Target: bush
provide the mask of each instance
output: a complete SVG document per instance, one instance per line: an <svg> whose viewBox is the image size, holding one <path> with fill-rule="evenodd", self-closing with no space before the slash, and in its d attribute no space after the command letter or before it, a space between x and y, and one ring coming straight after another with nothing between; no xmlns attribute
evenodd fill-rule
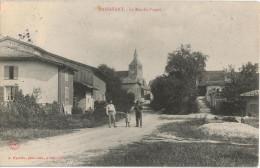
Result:
<svg viewBox="0 0 260 168"><path fill-rule="evenodd" d="M15 92L14 100L12 102L8 102L6 106L2 105L0 107L0 119L1 117L0 127L13 128L19 128L17 127L26 128L32 127L35 128L41 128L45 127L52 128L59 128L68 123L61 123L65 120L61 118L63 117L64 119L64 114L62 113L61 106L58 102L54 102L50 104L41 105L37 103L37 100L39 96L38 94L40 93L39 89L34 89L33 93L30 96L29 94L25 95L23 93L21 90Z"/></svg>
<svg viewBox="0 0 260 168"><path fill-rule="evenodd" d="M94 112L97 113L105 113L105 110L107 103L106 101L95 101L94 104L94 110L95 108Z"/></svg>
<svg viewBox="0 0 260 168"><path fill-rule="evenodd" d="M234 116L227 116L229 117L225 117L224 116L223 121L232 122L238 122Z"/></svg>
<svg viewBox="0 0 260 168"><path fill-rule="evenodd" d="M217 115L227 115L242 116L246 115L242 113L242 109L245 109L245 104L244 102L240 102L239 104L237 103L225 101L221 101L220 103L219 101L219 107L214 109L213 108L213 113Z"/></svg>
<svg viewBox="0 0 260 168"><path fill-rule="evenodd" d="M35 94L29 95L23 95L22 91L18 91L15 95L15 99L13 102L9 102L7 105L0 105L0 127L5 128L38 128L61 129L86 128L94 127L103 125L108 123L108 119L105 112L106 101L99 102L95 102L95 110L87 111L84 115L82 109L78 108L74 106L73 109L73 115L66 115L63 113L62 106L58 102L54 102L50 104L41 105L37 103L37 99L38 95L34 93ZM116 119L122 119L124 115L118 114Z"/></svg>
<svg viewBox="0 0 260 168"><path fill-rule="evenodd" d="M72 110L72 114L83 114L83 110L79 107L77 106L73 106Z"/></svg>
<svg viewBox="0 0 260 168"><path fill-rule="evenodd" d="M15 93L15 100L12 102L10 102L6 105L0 105L0 127L5 128L38 128L61 129L88 128L100 126L108 123L108 118L105 112L106 101L95 101L95 109L87 112L83 114L83 110L74 106L73 109L73 115L66 115L63 113L62 106L58 102L54 102L50 104L41 105L37 103L37 99L38 95L34 93L35 94L29 95L23 95L22 91L18 91L20 92ZM117 120L121 119L125 116L121 114L117 114L116 118Z"/></svg>

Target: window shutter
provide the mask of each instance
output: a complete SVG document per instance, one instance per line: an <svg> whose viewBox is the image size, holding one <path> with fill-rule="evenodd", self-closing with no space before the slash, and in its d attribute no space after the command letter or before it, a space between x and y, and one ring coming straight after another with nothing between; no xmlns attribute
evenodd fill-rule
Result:
<svg viewBox="0 0 260 168"><path fill-rule="evenodd" d="M16 96L19 91L19 86L14 86L14 94L13 92L14 98Z"/></svg>
<svg viewBox="0 0 260 168"><path fill-rule="evenodd" d="M4 79L9 79L9 66L5 66L4 69Z"/></svg>
<svg viewBox="0 0 260 168"><path fill-rule="evenodd" d="M14 79L18 79L18 66L14 66Z"/></svg>
<svg viewBox="0 0 260 168"><path fill-rule="evenodd" d="M68 104L69 100L69 88L67 87L65 87L65 104Z"/></svg>
<svg viewBox="0 0 260 168"><path fill-rule="evenodd" d="M4 87L0 87L0 102L4 102Z"/></svg>

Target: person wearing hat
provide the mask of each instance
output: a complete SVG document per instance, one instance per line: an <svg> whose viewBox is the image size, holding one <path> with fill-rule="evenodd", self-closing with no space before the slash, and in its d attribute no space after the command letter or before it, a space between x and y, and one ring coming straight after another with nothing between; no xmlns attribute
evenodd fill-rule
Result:
<svg viewBox="0 0 260 168"><path fill-rule="evenodd" d="M141 106L139 101L137 101L134 107L136 118L136 127L139 127L139 123L140 123L140 127L142 127L142 104Z"/></svg>
<svg viewBox="0 0 260 168"><path fill-rule="evenodd" d="M111 117L113 119L113 123L114 127L116 127L115 120L116 111L114 105L113 106L112 101L110 101L108 105L106 107L106 114L108 115L109 119L109 128L111 128Z"/></svg>

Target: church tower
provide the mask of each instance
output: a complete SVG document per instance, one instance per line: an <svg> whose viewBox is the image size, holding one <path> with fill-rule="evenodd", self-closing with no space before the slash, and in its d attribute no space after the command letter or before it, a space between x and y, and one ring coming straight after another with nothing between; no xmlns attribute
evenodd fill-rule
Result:
<svg viewBox="0 0 260 168"><path fill-rule="evenodd" d="M132 61L129 65L129 70L128 75L129 73L129 78L133 79L137 79L141 78L141 79L143 78L142 65L139 61L138 58L138 54L137 56L136 48L134 54L134 59Z"/></svg>

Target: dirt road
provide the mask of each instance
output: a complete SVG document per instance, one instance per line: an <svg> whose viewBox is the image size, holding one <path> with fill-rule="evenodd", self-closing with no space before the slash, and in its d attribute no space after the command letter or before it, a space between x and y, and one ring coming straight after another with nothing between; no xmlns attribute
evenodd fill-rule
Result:
<svg viewBox="0 0 260 168"><path fill-rule="evenodd" d="M93 157L106 153L110 149L117 146L122 145L141 140L144 136L149 135L156 129L156 127L164 123L169 122L169 120L159 120L160 115L156 114L149 114L144 112L143 117L143 127L141 128L134 127L135 125L135 119L133 114L132 117L131 128L126 128L123 120L117 123L118 128L109 128L106 126L95 128L90 128L82 129L74 133L58 136L34 140L23 143L20 144L20 148L17 150L11 150L8 145L0 148L0 165L3 166L74 166L81 165L83 161L89 160ZM28 160L29 157L35 157L33 158Z"/></svg>
<svg viewBox="0 0 260 168"><path fill-rule="evenodd" d="M143 127L139 128L135 127L135 117L133 113L132 116L131 127L126 128L124 120L117 122L117 128L109 128L106 126L95 128L88 128L79 130L74 133L64 135L33 140L20 144L20 148L17 150L10 150L8 143L4 147L0 147L0 166L79 166L95 157L107 153L111 149L121 145L125 145L134 142L142 140L146 136L150 135L156 130L158 126L171 122L176 122L185 120L187 118L197 118L205 116L205 114L210 115L206 107L202 101L202 98L198 98L202 113L186 115L176 115L172 116L159 114L146 113L152 111L146 106L144 106L143 119ZM31 160L27 158L32 157Z"/></svg>

